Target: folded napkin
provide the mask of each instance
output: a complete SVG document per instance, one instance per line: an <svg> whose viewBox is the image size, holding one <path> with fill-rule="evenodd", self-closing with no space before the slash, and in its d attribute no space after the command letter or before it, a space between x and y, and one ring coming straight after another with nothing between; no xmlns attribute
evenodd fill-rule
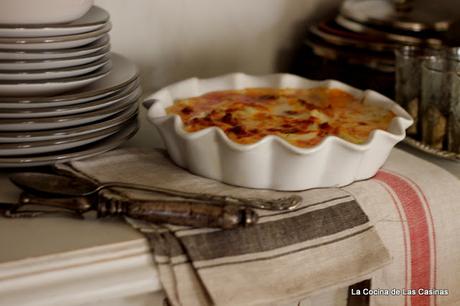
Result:
<svg viewBox="0 0 460 306"><path fill-rule="evenodd" d="M136 221L130 222L145 235L151 243L154 259L158 267L161 282L172 305L284 305L296 302L323 289L348 286L367 277L390 262L390 255L355 197L348 191L338 188L324 188L291 193L235 187L194 175L170 162L164 151L131 148L115 150L99 156L58 166L62 170L70 171L99 182L114 181L144 184L190 192L272 199L295 194L301 196L303 200L299 207L290 211L271 211L257 210L259 221L255 226L228 230L183 227L168 225L157 225ZM125 196L139 198L159 197L156 195L122 190ZM372 201L371 197L363 200Z"/></svg>

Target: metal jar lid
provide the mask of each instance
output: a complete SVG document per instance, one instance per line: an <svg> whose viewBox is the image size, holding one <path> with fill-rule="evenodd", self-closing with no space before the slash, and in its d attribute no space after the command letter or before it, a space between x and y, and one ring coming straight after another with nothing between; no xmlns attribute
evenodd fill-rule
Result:
<svg viewBox="0 0 460 306"><path fill-rule="evenodd" d="M345 0L340 9L340 13L347 18L366 24L387 27L395 29L418 32L423 31L447 31L452 24L460 19L460 14L458 8L458 2L449 0L349 0Z"/></svg>
<svg viewBox="0 0 460 306"><path fill-rule="evenodd" d="M310 48L313 53L319 57L340 62L346 62L346 63L363 65L376 70L384 72L395 72L395 61L394 54L389 52L379 52L350 47L342 47L331 44L312 34L305 39L304 43Z"/></svg>
<svg viewBox="0 0 460 306"><path fill-rule="evenodd" d="M443 45L443 40L445 36L437 33L447 33L445 32L418 32L400 31L396 30L391 32L381 28L368 26L362 23L349 19L339 14L335 19L336 24L350 31L373 37L379 38L383 40L389 41L405 45L421 45L438 46Z"/></svg>
<svg viewBox="0 0 460 306"><path fill-rule="evenodd" d="M387 40L383 40L378 37L363 35L362 34L344 30L338 27L337 26L334 21L325 21L310 27L310 33L318 37L327 42L337 46L348 46L365 49L377 51L393 51L396 46L393 42Z"/></svg>

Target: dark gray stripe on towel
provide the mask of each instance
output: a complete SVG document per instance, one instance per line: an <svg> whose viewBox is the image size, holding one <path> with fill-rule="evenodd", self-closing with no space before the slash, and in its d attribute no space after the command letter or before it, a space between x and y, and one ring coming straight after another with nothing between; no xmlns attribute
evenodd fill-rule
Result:
<svg viewBox="0 0 460 306"><path fill-rule="evenodd" d="M298 249L285 252L281 252L275 255L267 256L263 256L255 258L236 261L226 262L221 263L217 264L212 264L201 266L195 269L202 269L218 267L228 265L238 264L259 261L268 260L285 256L297 253L311 249L323 246L341 241L355 236L366 232L373 228L373 225L366 228L357 232L354 232L351 234L328 241L321 243L305 247L302 247Z"/></svg>
<svg viewBox="0 0 460 306"><path fill-rule="evenodd" d="M317 210L304 213L304 214L255 225L251 227L205 233L195 235L180 237L181 242L189 257L193 261L206 260L218 258L226 256L232 256L262 252L276 249L318 238L325 236L332 235L340 232L363 224L369 221L367 216L362 210L357 202L353 200Z"/></svg>

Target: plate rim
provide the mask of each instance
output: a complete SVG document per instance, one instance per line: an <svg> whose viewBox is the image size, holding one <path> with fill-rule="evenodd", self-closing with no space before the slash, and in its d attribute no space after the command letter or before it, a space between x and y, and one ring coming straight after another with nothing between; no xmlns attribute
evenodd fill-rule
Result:
<svg viewBox="0 0 460 306"><path fill-rule="evenodd" d="M11 30L29 30L52 29L63 29L70 28L89 27L97 25L102 25L106 23L110 20L110 14L104 9L98 6L93 5L87 13L79 18L73 21L67 23L47 24L46 23L40 24L4 24L0 23L0 30L6 29ZM101 20L79 24L77 23L86 17L87 18L90 13L93 14L99 14L106 15Z"/></svg>
<svg viewBox="0 0 460 306"><path fill-rule="evenodd" d="M104 136L108 136L122 129L127 125L128 125L135 120L134 116L128 120L117 125L114 125L106 129L96 131L88 133L88 134L72 136L67 138L50 140L35 141L29 142L7 143L0 143L0 151L5 150L25 150L31 148L35 148L52 146L56 145L69 144L77 142L89 140L93 138L98 138ZM10 155L13 156L18 156L22 154L18 154L16 155Z"/></svg>
<svg viewBox="0 0 460 306"><path fill-rule="evenodd" d="M19 108L15 109L11 108L0 108L0 113L17 114L39 113L50 112L55 112L57 113L66 110L90 106L107 103L113 100L121 99L128 96L138 89L142 90L141 88L139 78L132 83L129 84L118 92L111 96L105 96L101 98L77 104L73 104L67 105L50 107L34 108L26 109L28 108ZM5 119L8 117L1 117L0 115L0 119Z"/></svg>
<svg viewBox="0 0 460 306"><path fill-rule="evenodd" d="M24 86L28 85L63 84L87 80L104 75L110 73L111 69L111 64L110 59L103 66L91 72L85 74L72 77L61 78L53 79L19 80L0 80L0 86Z"/></svg>
<svg viewBox="0 0 460 306"><path fill-rule="evenodd" d="M60 49L23 49L25 50L18 49L14 49L0 48L0 53L21 54L61 54L79 52L91 50L101 48L106 45L110 45L110 39L109 34L104 34L106 35L101 35L101 38L93 42L86 45L81 46L72 48Z"/></svg>
<svg viewBox="0 0 460 306"><path fill-rule="evenodd" d="M0 158L0 168L8 168L27 167L38 166L61 163L71 160L76 160L89 157L109 151L119 146L135 135L139 128L139 124L137 120L131 125L121 131L99 141L86 145L90 147L80 151L75 151L75 149L69 149L75 152L66 152L62 153L56 152L50 156L48 155L17 158Z"/></svg>
<svg viewBox="0 0 460 306"><path fill-rule="evenodd" d="M0 74L11 75L18 74L27 75L48 74L52 73L69 72L76 71L100 65L105 64L110 60L110 55L111 54L107 53L100 58L92 62L81 65L77 65L73 66L56 68L44 69L21 70L5 70L0 69ZM0 79L0 83L2 82Z"/></svg>
<svg viewBox="0 0 460 306"><path fill-rule="evenodd" d="M105 26L97 30L84 33L69 35L54 36L40 37L0 37L0 50L1 48L1 44L6 45L26 45L45 44L49 44L67 42L72 42L92 38L103 35L107 33L111 30L112 26L109 21Z"/></svg>
<svg viewBox="0 0 460 306"><path fill-rule="evenodd" d="M101 46L97 51L79 56L75 56L60 58L33 59L10 60L6 59L0 59L0 64L30 64L45 63L49 63L65 61L72 61L80 59L87 59L93 57L102 56L110 53L111 47L110 43ZM22 71L20 70L14 70L10 69L8 70L4 69L4 71ZM40 69L35 69L38 70Z"/></svg>
<svg viewBox="0 0 460 306"><path fill-rule="evenodd" d="M98 130L102 130L110 126L117 125L121 124L123 121L127 121L138 113L138 108L136 105L132 105L132 106L121 112L105 118L101 121L97 121L82 125L60 128L49 130L42 130L20 131L0 131L0 137L15 139L28 139L40 137L45 137L48 133L48 137L52 131L51 137L59 134L63 137L67 137L72 133L83 133L87 131ZM12 137L5 134L10 133L21 134L21 137Z"/></svg>
<svg viewBox="0 0 460 306"><path fill-rule="evenodd" d="M142 95L140 92L139 94L126 101L122 101L119 105L115 105L93 111L55 117L24 118L3 118L0 123L0 127L4 126L2 125L25 124L29 125L32 124L50 124L58 122L66 122L78 120L82 120L90 118L97 116L101 116L111 114L111 113L115 114L120 112L132 104L136 104Z"/></svg>
<svg viewBox="0 0 460 306"><path fill-rule="evenodd" d="M111 91L115 91L129 84L138 78L139 78L139 70L137 66L132 62L124 56L114 52L111 52L112 68L104 77L108 76L112 72L113 74L115 64L117 60L119 60L125 63L130 65L133 70L133 74L122 82L116 85L112 86L108 88L94 89L92 91L88 91L75 93L67 93L46 97L37 97L31 96L27 97L1 97L0 102L0 108L3 103L17 103L21 104L38 103L56 103L78 99L82 99L106 93Z"/></svg>

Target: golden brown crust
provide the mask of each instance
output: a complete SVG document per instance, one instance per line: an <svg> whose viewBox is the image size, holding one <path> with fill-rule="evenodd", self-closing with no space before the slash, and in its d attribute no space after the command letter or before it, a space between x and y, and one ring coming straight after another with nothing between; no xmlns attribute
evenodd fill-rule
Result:
<svg viewBox="0 0 460 306"><path fill-rule="evenodd" d="M254 143L268 135L276 135L299 147L311 147L317 144L326 136L335 135L353 143L364 143L368 138L370 133L376 129L386 130L395 115L391 112L380 107L369 105L365 105L352 95L340 89L318 87L309 89L289 89L255 88L221 91L208 93L201 96L176 101L174 105L167 109L167 114L178 114L184 122L185 131L194 132L213 126L221 128L229 138L238 143L243 144Z"/></svg>

